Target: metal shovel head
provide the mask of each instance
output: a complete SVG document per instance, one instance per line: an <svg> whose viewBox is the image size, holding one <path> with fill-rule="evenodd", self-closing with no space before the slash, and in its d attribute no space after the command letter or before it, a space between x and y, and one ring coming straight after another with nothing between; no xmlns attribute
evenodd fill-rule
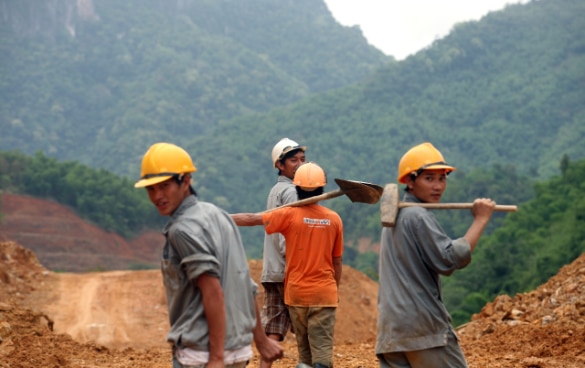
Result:
<svg viewBox="0 0 585 368"><path fill-rule="evenodd" d="M349 199L353 202L357 202L370 204L374 204L378 202L383 192L383 188L381 186L374 184L365 182L341 179L335 177L335 181L339 187Z"/></svg>

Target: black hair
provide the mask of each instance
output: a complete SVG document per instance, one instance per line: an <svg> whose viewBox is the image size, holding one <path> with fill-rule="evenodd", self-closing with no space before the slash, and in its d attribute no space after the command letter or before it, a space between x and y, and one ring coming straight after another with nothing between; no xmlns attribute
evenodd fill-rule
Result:
<svg viewBox="0 0 585 368"><path fill-rule="evenodd" d="M414 182L418 176L418 174L416 173L413 173L409 174L409 176L412 180ZM405 189L406 192L410 192L410 189L407 185Z"/></svg>
<svg viewBox="0 0 585 368"><path fill-rule="evenodd" d="M184 174L175 174L174 176L173 174L173 179L176 181L179 186L185 181L186 175ZM195 190L192 185L188 181L189 189L191 194L197 196L197 194Z"/></svg>
<svg viewBox="0 0 585 368"><path fill-rule="evenodd" d="M312 191L307 191L303 190L300 186L296 186L296 190L299 201L300 200L304 199L309 198L323 194L324 190L324 187L319 187Z"/></svg>

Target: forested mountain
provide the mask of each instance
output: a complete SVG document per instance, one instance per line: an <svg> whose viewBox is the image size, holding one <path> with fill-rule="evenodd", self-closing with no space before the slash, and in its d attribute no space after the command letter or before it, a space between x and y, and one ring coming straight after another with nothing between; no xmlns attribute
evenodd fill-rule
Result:
<svg viewBox="0 0 585 368"><path fill-rule="evenodd" d="M0 143L0 149L20 149L30 154L38 150L60 159L73 159L97 167L103 167L123 175L128 175L145 148L154 141L165 140L181 143L206 134L223 120L288 104L315 93L344 86L361 80L378 67L394 60L368 44L358 28L344 27L336 23L322 0L273 1L269 0L210 1L178 0L75 1L69 0L39 1L31 0L14 1L0 0Z"/></svg>
<svg viewBox="0 0 585 368"><path fill-rule="evenodd" d="M233 209L254 208L272 181L256 180L274 175L268 163L270 147L285 135L309 145L309 158L322 164L332 177L339 176L382 182L394 180L397 160L407 147L429 139L457 166L468 169L496 164L513 165L521 172L544 178L555 173L558 162L564 153L574 159L583 158L585 51L585 3L577 0L541 0L491 13L479 21L460 24L444 39L399 63L367 45L358 29L341 27L335 22L321 0L271 2L267 0L227 1L81 1L56 0L39 6L36 1L0 2L1 59L0 84L0 147L32 154L39 150L59 159L74 160L135 178L141 154L154 141L172 141L188 148L201 168L197 181L208 190L209 199L223 198ZM341 88L336 88L362 79L376 66L383 65L363 82ZM252 114L299 101L266 114ZM312 94L330 88L338 89L318 95Z"/></svg>
<svg viewBox="0 0 585 368"><path fill-rule="evenodd" d="M61 160L74 160L133 179L137 178L141 156L154 141L169 141L185 146L192 154L198 168L194 183L203 200L212 201L232 212L260 211L276 175L270 164L270 150L276 141L286 135L308 146L307 157L323 165L331 180L336 177L382 183L394 181L398 159L407 148L423 141L432 141L458 170L456 176L497 165L522 177L543 178L558 173L558 162L565 153L573 160L584 157L585 97L585 3L578 0L540 0L490 13L479 21L460 24L445 38L399 63L368 46L358 30L337 25L321 0L271 2L267 0L227 1L74 1L58 0L39 5L35 1L1 2L0 139L1 150L17 149L29 154L39 151ZM327 203L345 217L347 238L351 245L364 237L375 238L379 225L377 208L340 199ZM254 248L259 247L262 229L245 229L244 234ZM313 93L358 80L387 59L387 63L361 82L319 94ZM471 199L458 190L456 202ZM496 198L501 191L484 193Z"/></svg>
<svg viewBox="0 0 585 368"><path fill-rule="evenodd" d="M424 141L431 141L441 150L448 162L456 166L460 174L497 165L511 168L520 175L538 179L557 174L560 160L565 153L573 160L585 157L585 37L585 2L577 0L544 0L521 5L512 5L499 12L490 13L479 21L460 24L445 38L401 62L382 67L364 82L309 98L266 114L245 116L223 123L207 136L193 139L187 146L196 159L199 170L194 178L203 196L234 212L261 210L275 174L270 165L270 149L279 137L288 136L308 146L307 158L322 164L329 176L380 183L395 182L398 159L409 147ZM347 237L350 242L378 230L379 218L378 209L340 199L331 202L330 206L341 213L346 220ZM458 191L455 201L466 201L472 199ZM485 192L497 199L499 193Z"/></svg>

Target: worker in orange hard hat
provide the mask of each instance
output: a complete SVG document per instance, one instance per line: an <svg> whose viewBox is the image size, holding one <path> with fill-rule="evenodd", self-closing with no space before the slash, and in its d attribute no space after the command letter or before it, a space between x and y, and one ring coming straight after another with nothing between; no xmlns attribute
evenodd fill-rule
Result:
<svg viewBox="0 0 585 368"><path fill-rule="evenodd" d="M251 278L245 253L238 228L227 213L211 203L199 201L191 184L191 175L196 169L189 154L182 148L170 143L156 143L150 147L143 157L140 178L134 186L138 188L146 188L149 198L161 215L170 217L163 231L166 241L162 255L161 268L166 291L170 328L167 339L173 346L173 368L194 366L244 368L253 355L251 344L253 339L263 360L270 361L283 357L282 347L263 333L255 300L257 286Z"/></svg>
<svg viewBox="0 0 585 368"><path fill-rule="evenodd" d="M471 255L494 210L495 202L486 198L475 199L471 213L475 219L463 237L452 239L446 235L431 211L421 207L405 207L400 210L394 228L384 227L382 231L379 270L378 327L376 352L381 368L408 367L417 368L468 367L451 322L451 318L442 301L440 275L448 276L458 269L466 267L471 262ZM441 153L429 142L412 147L402 157L398 166L398 181L406 185L403 202L439 203L447 184L447 176L456 169L447 163Z"/></svg>
<svg viewBox="0 0 585 368"><path fill-rule="evenodd" d="M316 203L295 207L285 207L272 211L261 213L244 213L230 215L239 226L263 225L268 234L281 233L286 241L286 268L284 282L284 297L291 319L296 338L299 358L299 367L328 368L333 366L333 336L338 299L338 287L342 271L343 237L343 222L337 213ZM295 173L293 181L299 200L315 197L323 193L327 180L324 170L317 164L310 162L299 166Z"/></svg>

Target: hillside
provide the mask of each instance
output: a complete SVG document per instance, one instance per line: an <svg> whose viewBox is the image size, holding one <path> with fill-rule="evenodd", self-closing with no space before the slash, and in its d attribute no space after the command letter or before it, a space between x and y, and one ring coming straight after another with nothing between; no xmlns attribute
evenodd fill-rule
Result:
<svg viewBox="0 0 585 368"><path fill-rule="evenodd" d="M134 271L75 274L58 274L46 270L31 251L13 242L0 242L0 294L6 296L0 304L0 368L72 367L160 368L168 366L170 351L163 341L167 318L159 271ZM458 330L470 368L498 368L521 367L544 368L581 368L585 361L585 254L533 292L498 298L484 307L474 320ZM340 305L335 337L334 364L340 368L373 368L378 366L373 352L375 337L376 305L376 284L360 273L345 266L340 291ZM285 358L275 363L274 368L295 366L296 346L290 337L283 344L286 350ZM253 278L258 279L261 263L250 261ZM256 357L251 366L258 364Z"/></svg>
<svg viewBox="0 0 585 368"><path fill-rule="evenodd" d="M224 122L208 135L195 137L185 146L193 156L198 169L194 177L200 196L232 212L260 211L276 174L269 163L270 149L279 138L287 136L307 146L307 159L318 163L327 171L328 177L365 181L381 184L395 182L399 158L408 148L425 141L431 141L457 169L452 179L495 166L504 167L535 180L545 180L559 173L559 163L565 154L572 160L584 159L585 131L585 83L585 23L585 2L578 0L544 0L506 7L503 11L490 13L477 22L461 23L446 37L403 61L382 67L361 83L302 100L297 103L262 114L243 116ZM331 207L347 221L352 242L364 237L378 236L378 209L374 206L357 206L346 200L331 201ZM451 199L460 202L470 199L459 192L460 197ZM495 196L493 192L486 189L484 196ZM520 182L516 189L527 185ZM337 189L333 184L328 190Z"/></svg>
<svg viewBox="0 0 585 368"><path fill-rule="evenodd" d="M193 157L196 166L195 187L201 198L232 212L261 211L276 174L270 162L270 150L276 141L286 135L307 146L307 158L324 166L329 178L341 178L382 184L395 181L397 162L406 149L423 141L432 141L456 168L452 182L496 166L502 169L493 180L518 174L518 180L508 187L528 195L507 197L516 205L532 193L524 177L541 181L559 173L559 163L565 156L573 160L583 159L585 44L585 3L580 0L543 0L511 5L478 21L457 25L449 35L404 61L385 63L373 72L320 94L293 93L307 90L288 80L293 71L310 76L300 84L316 79L325 71L352 69L364 53L350 47L361 43L349 36L357 31L340 28L318 0L273 3L268 0L247 0L235 9L227 9L233 2L177 2L194 6L209 6L210 18L188 8L188 20L171 8L156 14L131 2L106 1L92 3L100 21L75 19L75 39L59 26L40 36L45 22L62 26L64 11L42 13L29 2L13 2L2 10L2 31L19 39L0 37L0 44L10 52L1 53L4 67L0 72L0 146L4 149L17 148L28 154L40 151L52 159L71 159L97 169L103 167L129 180L122 186L129 191L138 174L142 154L153 141L166 140L183 145ZM376 239L379 235L378 207L353 204L341 198L328 203L346 220L347 244L353 248L363 239ZM98 207L74 208L88 218L104 220L101 227L112 230L112 218L133 219L135 232L141 217L120 211L109 218L104 207L116 209L110 202L114 196L104 195ZM74 187L76 193L108 187L108 179L82 176L84 171L61 173L66 180L92 185ZM262 229L246 229L241 231L252 256L261 256ZM27 180L40 197L52 183L59 190L53 171L39 168L44 180ZM500 199L507 186L480 185L479 194ZM17 168L0 172L0 185L21 172ZM466 201L473 198L458 190L452 201ZM46 6L74 6L72 1L57 0ZM269 78L274 68L287 70L276 79ZM160 11L161 0L148 0L148 4ZM330 57L311 58L317 49ZM343 69L332 67L333 61L346 63ZM309 37L312 43L304 44L307 33L322 37ZM78 207L74 199L62 202ZM337 189L331 180L327 190ZM260 17L266 10L271 17ZM299 68L286 69L292 63Z"/></svg>
<svg viewBox="0 0 585 368"><path fill-rule="evenodd" d="M164 237L159 233L154 231L145 233L129 241L114 233L108 233L80 218L74 211L55 202L27 196L3 193L0 205L0 211L3 215L0 225L0 241L13 240L33 251L44 266L53 271L84 272L103 270L118 270L145 267L158 268L159 252L164 243Z"/></svg>
<svg viewBox="0 0 585 368"><path fill-rule="evenodd" d="M134 170L132 158L138 158L146 146L160 140L170 140L184 143L195 137L204 135L225 120L286 105L317 93L342 87L362 80L377 68L394 60L368 44L358 27L344 27L337 23L322 0L273 1L265 0L168 1L164 0L88 0L80 1L57 0L38 4L34 1L3 2L0 11L0 128L4 133L0 138L1 149L20 149L30 154L40 150L60 159L74 159L95 167L103 167L127 176Z"/></svg>
<svg viewBox="0 0 585 368"><path fill-rule="evenodd" d="M0 147L21 150L30 155L39 150L61 160L74 160L136 179L141 156L150 144L164 139L185 146L194 156L200 174L197 179L211 203L222 200L239 213L263 196L270 184L256 179L270 177L269 150L278 139L288 135L308 146L310 157L337 176L380 183L394 179L397 160L408 147L429 139L463 170L497 164L515 165L521 173L545 178L557 172L558 162L565 153L573 159L583 158L583 67L585 39L584 3L579 0L543 0L507 6L504 10L488 14L480 20L457 25L450 34L402 62L392 62L366 44L358 29L340 27L320 0L281 2L276 7L270 0L247 0L234 7L232 1L204 2L180 1L186 8L165 8L162 0L148 0L149 6L138 6L136 2L91 1L94 17L82 18L72 2L61 0L48 3L57 9L35 8L33 2L13 2L0 9L1 46L3 68L0 74ZM74 13L75 38L67 32L64 14ZM338 81L328 89L308 88L309 82L322 83ZM229 171L232 180L216 185Z"/></svg>

